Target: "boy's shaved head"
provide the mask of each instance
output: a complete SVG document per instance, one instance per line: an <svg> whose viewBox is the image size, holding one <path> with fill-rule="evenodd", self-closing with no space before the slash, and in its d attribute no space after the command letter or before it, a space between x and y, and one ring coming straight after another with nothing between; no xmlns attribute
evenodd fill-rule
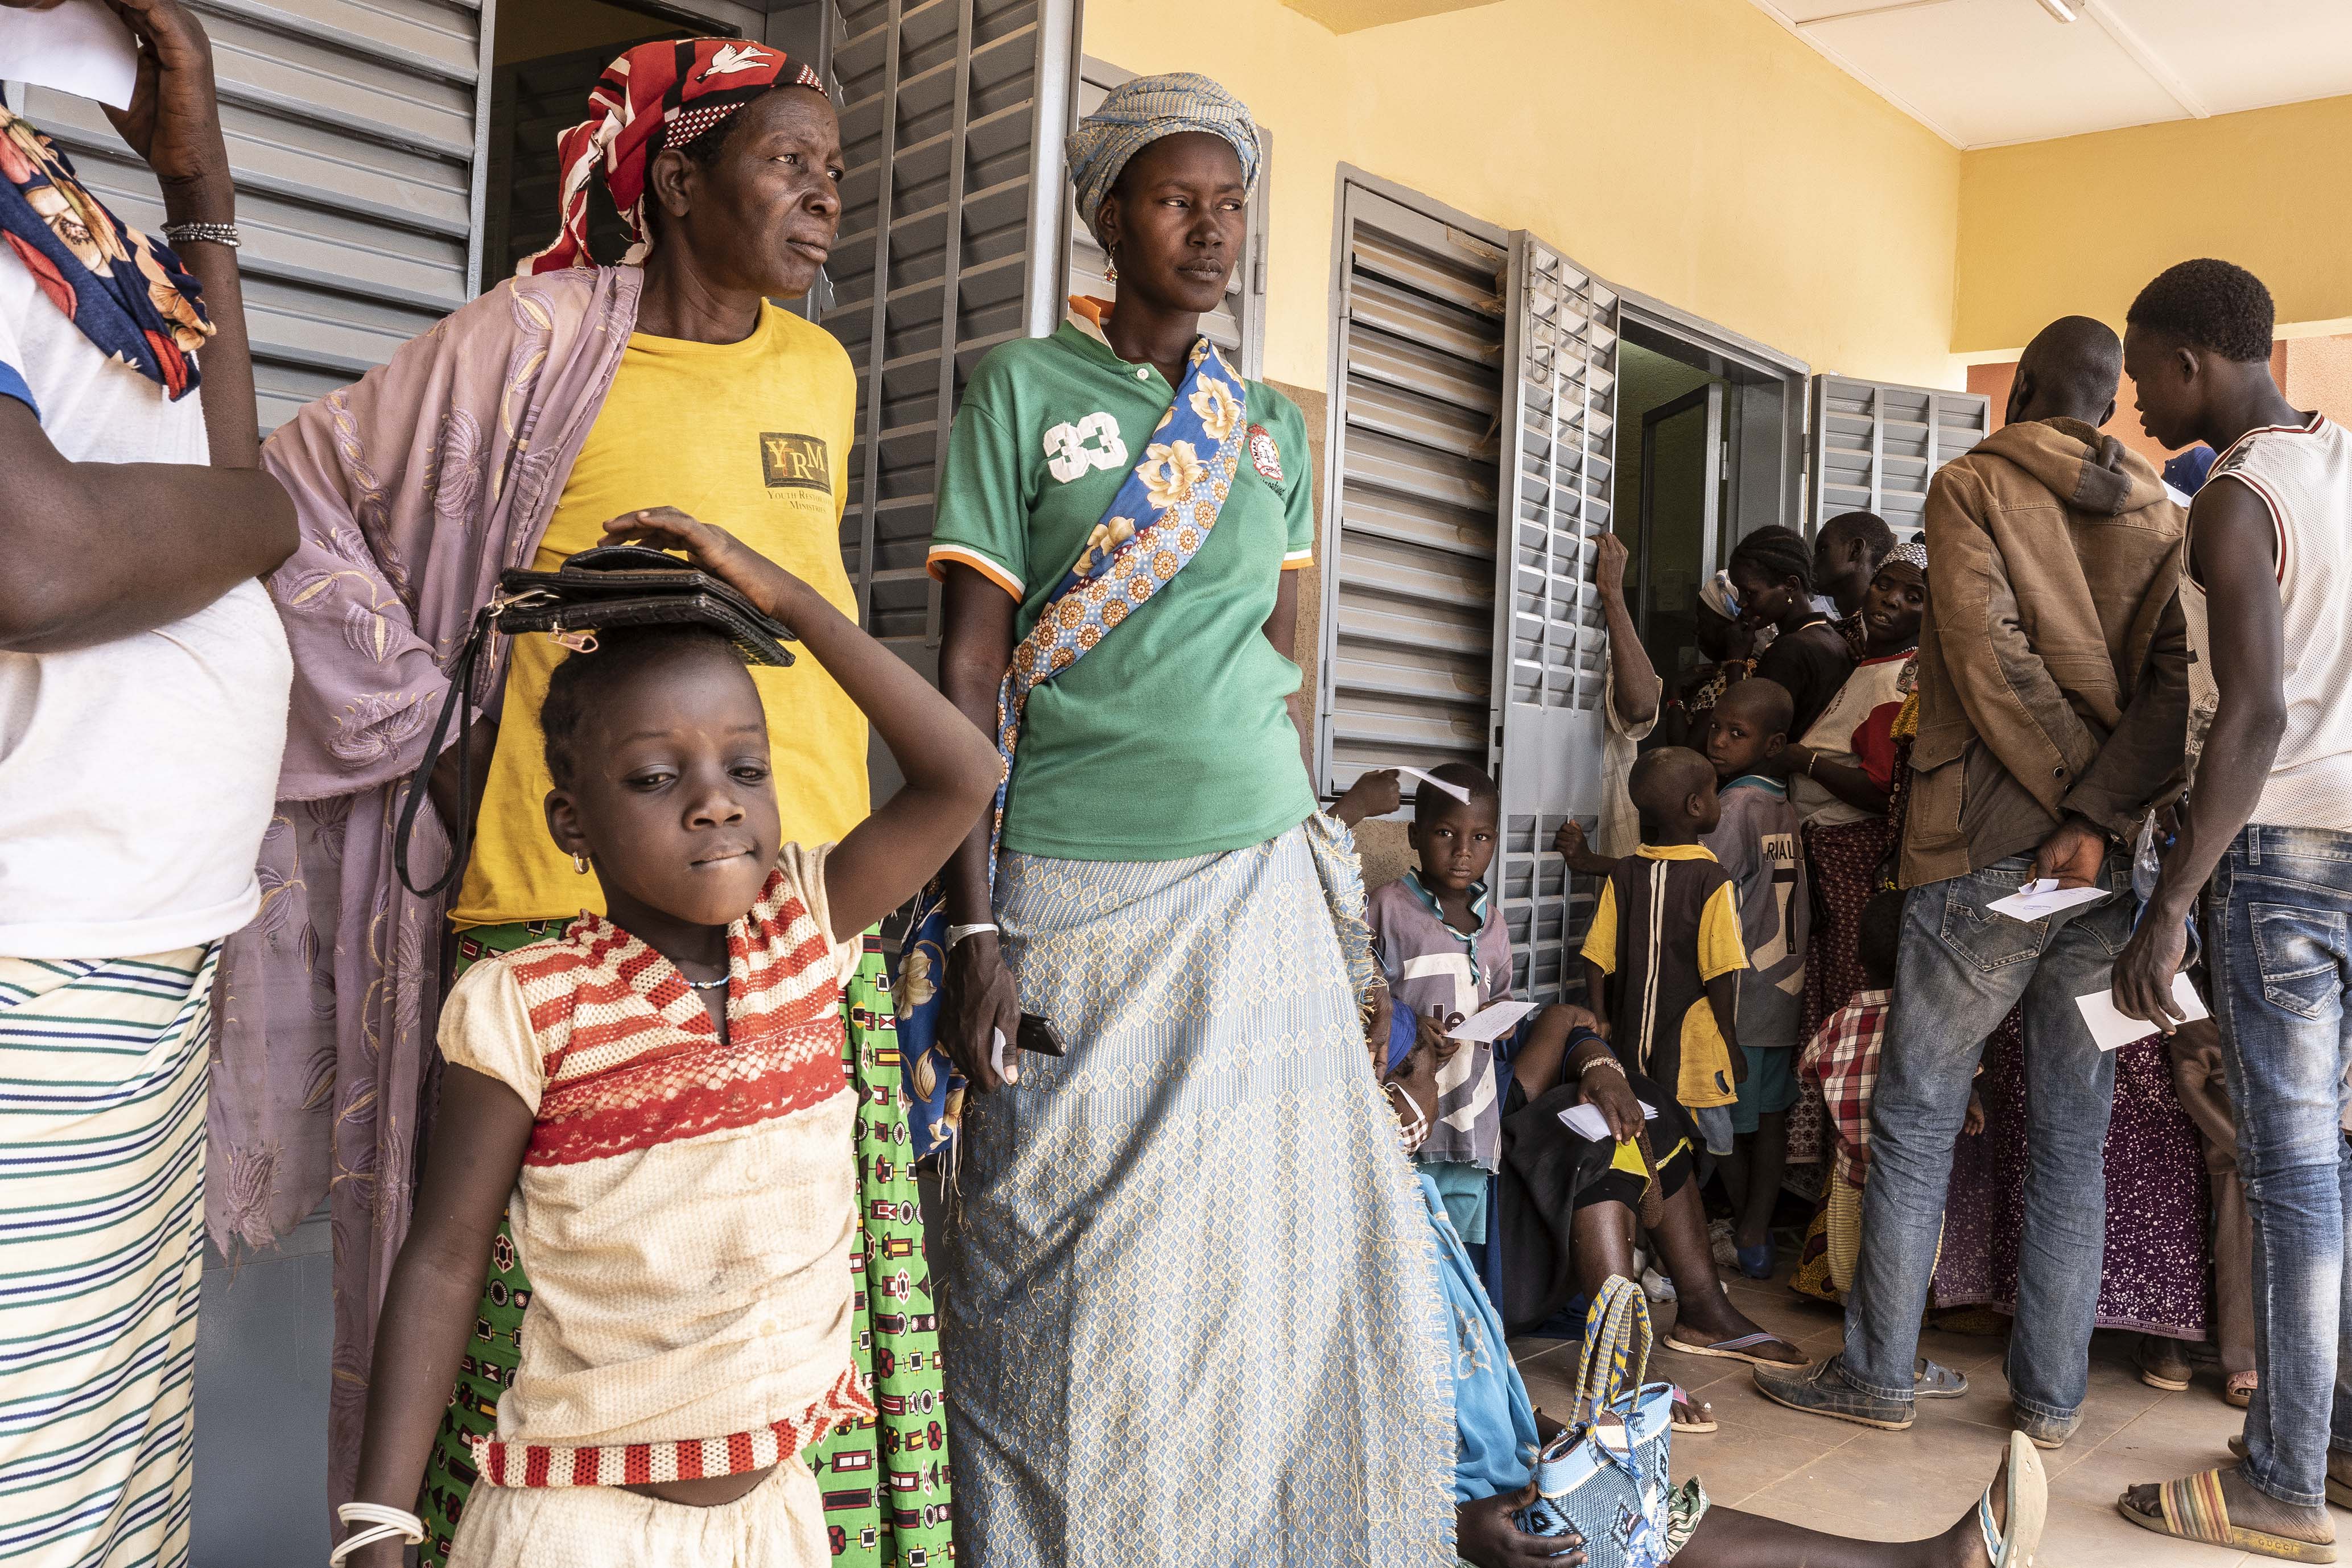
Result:
<svg viewBox="0 0 2352 1568"><path fill-rule="evenodd" d="M1697 752L1680 747L1662 747L1638 756L1628 776L1629 794L1645 823L1670 822L1681 816L1685 801L1693 795L1716 789L1716 773L1712 764Z"/></svg>
<svg viewBox="0 0 2352 1568"><path fill-rule="evenodd" d="M1714 703L1717 712L1742 717L1759 735L1786 734L1794 719L1794 703L1790 692L1777 681L1759 676L1731 683Z"/></svg>

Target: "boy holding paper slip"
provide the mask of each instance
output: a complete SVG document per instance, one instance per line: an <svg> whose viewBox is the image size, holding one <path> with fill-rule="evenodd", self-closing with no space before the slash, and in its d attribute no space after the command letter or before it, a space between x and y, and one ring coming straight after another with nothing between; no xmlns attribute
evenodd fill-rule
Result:
<svg viewBox="0 0 2352 1568"><path fill-rule="evenodd" d="M1421 775L1409 833L1419 864L1368 897L1366 916L1396 1009L1433 1022L1442 1035L1458 1026L1511 992L1512 952L1499 902L1486 884L1499 830L1499 791L1486 773L1465 763L1450 763ZM1481 1245L1486 1238L1489 1178L1499 1162L1499 1104L1493 1042L1449 1039L1436 1067L1437 1112L1417 1162L1435 1184L1456 1230L1469 1246Z"/></svg>

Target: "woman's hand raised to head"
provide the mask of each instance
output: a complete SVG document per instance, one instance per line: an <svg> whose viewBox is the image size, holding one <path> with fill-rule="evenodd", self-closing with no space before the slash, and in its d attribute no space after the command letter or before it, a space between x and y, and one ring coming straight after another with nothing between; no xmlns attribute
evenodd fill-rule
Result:
<svg viewBox="0 0 2352 1568"><path fill-rule="evenodd" d="M104 107L107 116L130 147L159 178L170 216L181 221L229 221L231 212L211 210L221 203L232 202L229 168L218 116L211 48L202 25L176 0L106 0L141 45L131 100L126 108Z"/></svg>
<svg viewBox="0 0 2352 1568"><path fill-rule="evenodd" d="M815 594L808 585L721 528L703 522L676 508L664 507L628 512L607 522L601 544L635 543L684 553L693 566L730 584L764 613L799 633Z"/></svg>

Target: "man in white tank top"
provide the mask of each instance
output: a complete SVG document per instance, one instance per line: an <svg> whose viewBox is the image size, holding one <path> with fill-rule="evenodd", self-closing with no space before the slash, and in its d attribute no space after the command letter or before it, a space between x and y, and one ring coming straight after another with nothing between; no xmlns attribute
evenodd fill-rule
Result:
<svg viewBox="0 0 2352 1568"><path fill-rule="evenodd" d="M2189 805L2147 911L2115 968L2114 998L2124 1011L2168 1029L2181 1014L2171 990L2192 910L2201 924L2253 1228L2258 1376L2239 1466L2124 1494L2125 1516L2157 1531L2295 1561L2334 1561L2328 1501L2352 1506L2352 1405L2336 1380L2352 1367L2347 1225L2352 1225L2352 1152L2340 1128L2352 1056L2352 433L2289 405L2270 376L2273 301L2259 279L2223 260L2200 259L2169 268L2143 290L2129 310L2125 355L2146 430L2169 448L2204 440L2221 454L2191 509L2181 594L2196 658Z"/></svg>

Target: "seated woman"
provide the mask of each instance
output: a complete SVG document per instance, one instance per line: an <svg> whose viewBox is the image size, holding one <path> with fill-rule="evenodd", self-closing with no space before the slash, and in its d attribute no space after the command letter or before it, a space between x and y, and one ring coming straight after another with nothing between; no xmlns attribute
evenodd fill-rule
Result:
<svg viewBox="0 0 2352 1568"><path fill-rule="evenodd" d="M1424 1174L1422 1193L1435 1243L1434 1272L1455 1339L1450 1349L1457 1426L1454 1478L1456 1552L1477 1568L1527 1568L1582 1561L1582 1541L1574 1535L1537 1536L1521 1529L1517 1516L1540 1496L1529 1455L1561 1433L1561 1424L1535 1409L1507 1349L1503 1326L1451 1226L1434 1184ZM2047 1480L2038 1454L2022 1434L2011 1434L2008 1455L1975 1506L1940 1534L1906 1542L1853 1541L1708 1503L1701 1479L1694 1477L1671 1491L1664 1508L1666 1558L1679 1568L2022 1568L2032 1561L2048 1511ZM1424 1025L1403 1050L1393 1045L1383 1088L1399 1120L1407 1155L1416 1151L1436 1110L1435 1036ZM1616 1082L1604 1071L1593 1082Z"/></svg>
<svg viewBox="0 0 2352 1568"><path fill-rule="evenodd" d="M1511 1110L1548 1100L1536 1116L1515 1118L1514 1135L1558 1136L1574 1145L1598 1142L1602 1147L1574 1152L1606 1167L1603 1173L1576 1193L1570 1239L1576 1290L1590 1301L1612 1276L1636 1277L1633 1258L1636 1213L1659 1249L1661 1268L1676 1288L1676 1324L1661 1340L1666 1347L1688 1355L1799 1365L1804 1353L1762 1329L1730 1304L1715 1268L1699 1184L1690 1179L1702 1139L1672 1093L1623 1068L1581 1009L1557 1005L1537 1016L1512 1066ZM1613 1140L1587 1140L1559 1121L1558 1112L1580 1102L1599 1110ZM1688 1401L1676 1406L1676 1429L1696 1434L1715 1430L1710 1405Z"/></svg>

